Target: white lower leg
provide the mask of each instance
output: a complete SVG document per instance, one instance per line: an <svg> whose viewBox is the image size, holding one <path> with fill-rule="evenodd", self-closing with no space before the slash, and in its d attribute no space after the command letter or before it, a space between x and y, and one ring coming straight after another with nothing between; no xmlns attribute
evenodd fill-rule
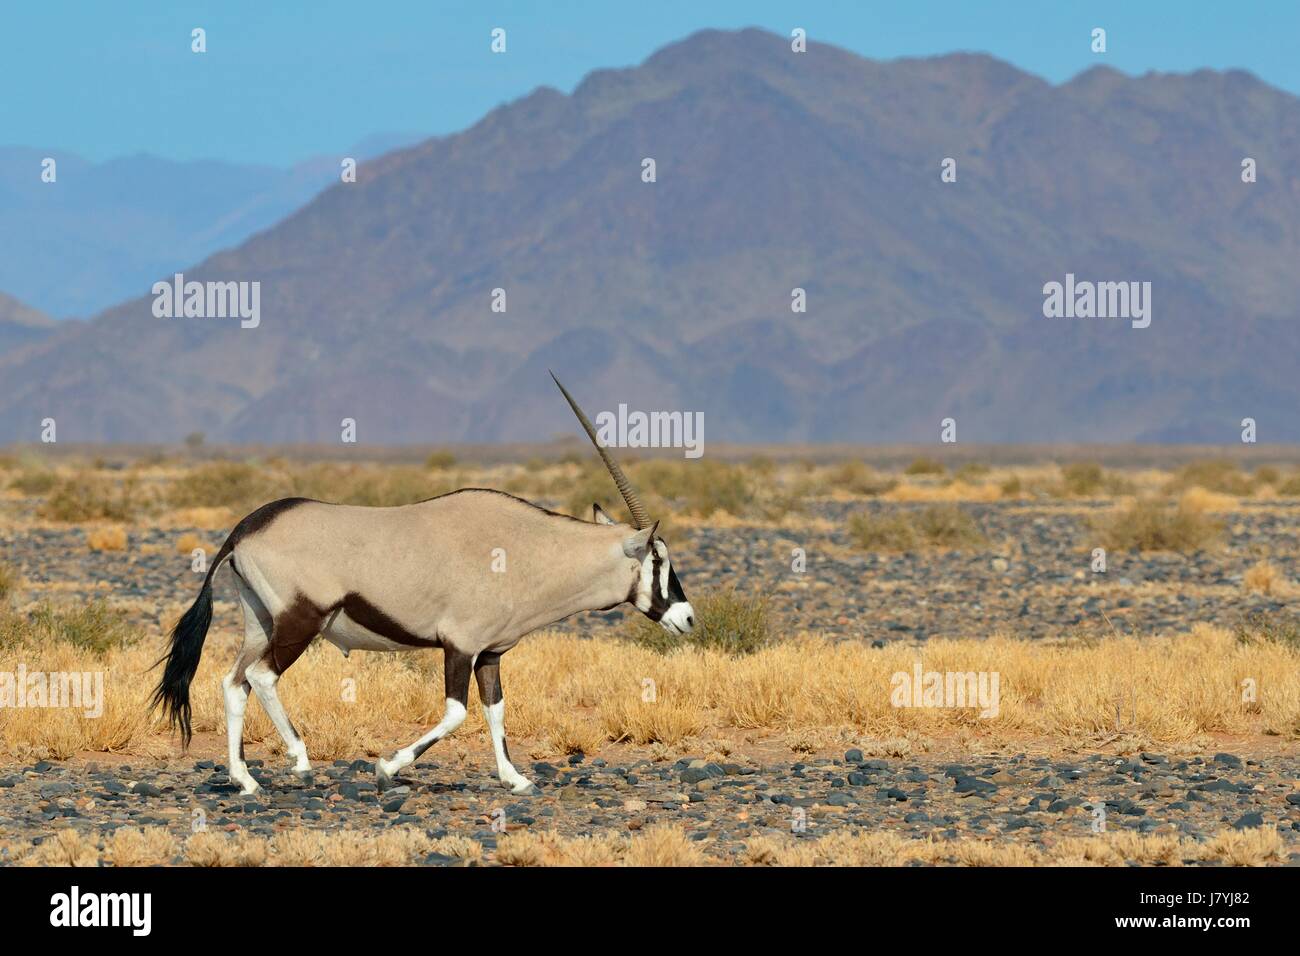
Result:
<svg viewBox="0 0 1300 956"><path fill-rule="evenodd" d="M532 786L531 782L515 769L508 758L505 745L504 714L505 706L503 699L491 705L483 705L483 712L489 730L497 766L498 775L501 782L516 792L525 790Z"/></svg>
<svg viewBox="0 0 1300 956"><path fill-rule="evenodd" d="M242 793L250 794L260 788L249 772L242 756L242 730L245 710L249 692L249 684L243 680L236 684L233 680L233 675L228 675L223 681L223 693L226 712L228 741L228 763L230 779L241 786Z"/></svg>
<svg viewBox="0 0 1300 956"><path fill-rule="evenodd" d="M453 698L447 698L444 716L434 728L414 743L397 751L391 759L380 759L376 764L381 774L390 777L413 762L430 746L459 727L466 717L466 710L463 704Z"/></svg>
<svg viewBox="0 0 1300 956"><path fill-rule="evenodd" d="M305 744L298 735L278 698L276 687L278 676L265 663L259 662L248 669L248 679L261 704L284 741L287 754L293 762L293 771L300 773L310 772L311 768Z"/></svg>

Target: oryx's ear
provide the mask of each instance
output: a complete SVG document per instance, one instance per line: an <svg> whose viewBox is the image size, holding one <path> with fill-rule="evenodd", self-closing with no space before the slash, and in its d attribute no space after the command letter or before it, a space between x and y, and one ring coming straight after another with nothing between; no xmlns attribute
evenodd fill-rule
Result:
<svg viewBox="0 0 1300 956"><path fill-rule="evenodd" d="M651 541L656 533L659 522L657 520L651 527L642 529L627 537L623 543L623 549L626 556L639 560L644 559L649 549Z"/></svg>
<svg viewBox="0 0 1300 956"><path fill-rule="evenodd" d="M607 515L598 503L593 503L593 519L596 523L606 525L613 525L617 523Z"/></svg>

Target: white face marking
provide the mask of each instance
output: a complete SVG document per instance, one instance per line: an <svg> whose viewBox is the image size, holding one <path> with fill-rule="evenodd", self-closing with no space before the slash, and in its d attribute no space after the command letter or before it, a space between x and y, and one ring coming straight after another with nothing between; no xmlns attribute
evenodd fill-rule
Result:
<svg viewBox="0 0 1300 956"><path fill-rule="evenodd" d="M660 620L668 630L674 633L683 634L690 632L694 626L694 616L693 609L689 602L678 602L669 606Z"/></svg>
<svg viewBox="0 0 1300 956"><path fill-rule="evenodd" d="M642 562L636 604L637 608L645 613L653 606L657 596L660 606L668 605L659 619L659 624L675 636L690 632L694 626L694 614L692 606L686 601L673 602L669 594L669 583L671 568L667 547L662 540L654 539L652 543L652 553L647 553ZM657 558L660 563L658 576L654 575L654 563Z"/></svg>
<svg viewBox="0 0 1300 956"><path fill-rule="evenodd" d="M656 553L661 560L660 576L659 581L659 593L661 598L667 601L668 589L668 577L670 569L666 546L662 541L655 541L655 549Z"/></svg>
<svg viewBox="0 0 1300 956"><path fill-rule="evenodd" d="M644 613L650 610L652 600L652 593L653 559L648 553L642 562L635 606Z"/></svg>

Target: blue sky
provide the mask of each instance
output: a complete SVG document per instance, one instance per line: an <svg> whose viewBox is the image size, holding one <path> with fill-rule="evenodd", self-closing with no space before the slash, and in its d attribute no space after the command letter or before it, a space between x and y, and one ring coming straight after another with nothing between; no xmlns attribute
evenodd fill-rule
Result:
<svg viewBox="0 0 1300 956"><path fill-rule="evenodd" d="M143 152L179 159L209 158L280 165L341 149L381 132L447 133L467 127L492 108L545 83L568 92L591 68L635 65L656 49L702 28L765 27L784 35L799 25L811 36L878 59L969 50L987 52L1057 83L1100 61L1129 73L1239 67L1274 85L1300 95L1300 3L1192 0L969 2L841 0L786 2L707 0L472 2L457 0L125 0L48 0L39 4L9 4L0 17L0 143L73 151L96 160ZM1107 29L1109 50L1104 57L1091 53L1089 33L1096 25ZM491 54L489 32L498 25L508 31L508 54ZM190 53L190 30L197 25L208 30L208 53Z"/></svg>

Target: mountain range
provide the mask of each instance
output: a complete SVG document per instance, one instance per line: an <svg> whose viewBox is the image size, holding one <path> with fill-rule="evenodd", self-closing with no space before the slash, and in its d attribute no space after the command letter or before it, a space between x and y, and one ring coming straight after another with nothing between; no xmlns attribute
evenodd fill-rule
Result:
<svg viewBox="0 0 1300 956"><path fill-rule="evenodd" d="M183 270L186 280L260 282L258 327L220 318L156 318L147 294L0 354L0 440L33 440L44 416L58 419L60 440L171 442L195 430L225 442L337 442L342 418L355 419L359 443L534 440L574 428L545 371L553 368L590 412L629 408L704 412L706 441L938 442L943 419L955 419L958 442L1237 442L1243 417L1256 418L1260 441L1300 441L1295 363L1300 344L1300 100L1240 71L1127 76L1101 65L1057 86L979 53L879 62L821 43L795 54L786 39L758 30L698 32L633 68L593 72L568 96L548 87L497 108L468 130L393 151L363 164L356 183L334 185L276 224ZM1065 280L1151 283L1151 325L1135 329L1127 318L1045 318L1044 285ZM804 289L806 312L792 311L793 289ZM1253 160L1257 181L1243 182L1243 159Z"/></svg>
<svg viewBox="0 0 1300 956"><path fill-rule="evenodd" d="M95 163L64 151L0 145L0 288L53 317L87 316L138 294L166 271L191 265L276 223L339 179L342 155L364 160L415 141L417 136L381 133L332 156L314 157L286 168L215 161L180 162L144 154ZM44 159L55 159L53 183L42 180Z"/></svg>

